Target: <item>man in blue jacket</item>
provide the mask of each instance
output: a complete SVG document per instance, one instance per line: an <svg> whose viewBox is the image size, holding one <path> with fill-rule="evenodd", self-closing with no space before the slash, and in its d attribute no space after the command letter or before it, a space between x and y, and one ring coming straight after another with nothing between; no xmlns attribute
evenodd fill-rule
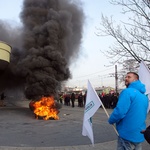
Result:
<svg viewBox="0 0 150 150"><path fill-rule="evenodd" d="M146 123L145 123L147 115L148 103L148 99L146 95L144 93L146 92L145 85L140 82L139 79L139 75L134 72L128 72L125 78L125 84L127 88L123 90L120 94L119 99L117 105L110 116L111 117L107 121L111 124L116 124L116 128L119 134L118 138L117 149L118 150L142 150L142 144L141 144L144 140L144 136L140 132L146 129Z"/></svg>

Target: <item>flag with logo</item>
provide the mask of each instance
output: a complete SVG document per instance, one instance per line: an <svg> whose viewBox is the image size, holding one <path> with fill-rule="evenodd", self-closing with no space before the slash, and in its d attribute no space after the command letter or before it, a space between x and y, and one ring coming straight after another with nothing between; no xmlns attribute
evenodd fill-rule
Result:
<svg viewBox="0 0 150 150"><path fill-rule="evenodd" d="M141 61L140 63L139 72L138 70L139 80L144 84L145 84L146 89L146 93L144 94L148 95L149 102L149 106L148 111L150 110L150 71L146 64L145 65L144 61Z"/></svg>
<svg viewBox="0 0 150 150"><path fill-rule="evenodd" d="M93 134L92 121L92 117L101 105L102 103L99 97L94 89L91 84L89 80L88 82L88 86L87 90L86 101L84 113L83 124L82 131L82 135L84 136L88 136L91 141L91 142L94 147L94 138Z"/></svg>

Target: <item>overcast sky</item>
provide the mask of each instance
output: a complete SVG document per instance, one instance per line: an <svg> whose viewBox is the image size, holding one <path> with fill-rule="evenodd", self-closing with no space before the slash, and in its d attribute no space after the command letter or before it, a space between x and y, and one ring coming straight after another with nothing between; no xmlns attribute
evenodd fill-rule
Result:
<svg viewBox="0 0 150 150"><path fill-rule="evenodd" d="M115 72L115 66L106 67L110 65L109 62L110 60L105 57L100 51L100 49L104 49L108 50L109 46L113 43L113 41L111 37L100 37L95 34L97 32L96 27L100 27L101 15L102 14L103 14L109 17L113 15L116 20L119 21L121 16L120 14L121 10L116 6L111 5L108 0L81 0L83 3L83 9L85 13L86 18L85 20L83 37L81 46L80 47L80 54L78 58L70 67L70 68L72 75L72 79L70 79L67 83L68 86L74 86L72 87L78 86L82 87L83 86L87 86L87 80L89 79L93 85L95 87L106 86L110 86L115 87L115 81L114 77L110 77L110 73L111 74ZM22 8L22 4L23 0L2 0L4 1L0 1L0 19L10 22L13 25L21 25L21 23L19 17Z"/></svg>

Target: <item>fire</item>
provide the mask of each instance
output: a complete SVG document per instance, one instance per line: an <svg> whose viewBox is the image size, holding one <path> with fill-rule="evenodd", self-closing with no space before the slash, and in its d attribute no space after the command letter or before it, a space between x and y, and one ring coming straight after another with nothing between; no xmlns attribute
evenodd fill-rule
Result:
<svg viewBox="0 0 150 150"><path fill-rule="evenodd" d="M43 97L39 100L35 102L32 103L33 111L36 116L36 119L38 119L38 117L41 117L45 120L47 120L52 118L56 120L60 119L59 118L57 115L59 112L56 107L56 105L53 97L52 96L50 97Z"/></svg>

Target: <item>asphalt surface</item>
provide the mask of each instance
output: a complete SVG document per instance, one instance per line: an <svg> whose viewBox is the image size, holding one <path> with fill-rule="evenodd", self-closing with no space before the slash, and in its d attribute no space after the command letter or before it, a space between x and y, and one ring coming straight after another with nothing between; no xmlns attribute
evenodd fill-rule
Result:
<svg viewBox="0 0 150 150"><path fill-rule="evenodd" d="M93 147L88 137L82 136L82 124L83 120L84 108L75 107L73 108L70 106L62 106L58 115L61 118L58 120L46 120L38 119L40 120L35 119L33 112L28 108L29 101L23 100L25 101L17 101L14 103L6 103L6 107L0 107L0 121L1 119L0 128L0 150L27 150L34 149L41 150L45 149L54 150L75 150L79 149L85 150L83 149L89 150L93 149L98 150L116 150L116 144L117 136L112 126L108 124L107 119L108 119L105 113L102 108L97 111L93 118L93 130L94 134L95 146ZM143 142L143 150L149 150L150 146L147 142ZM150 125L150 117L148 114L147 124ZM112 111L111 109L107 109L109 115Z"/></svg>

